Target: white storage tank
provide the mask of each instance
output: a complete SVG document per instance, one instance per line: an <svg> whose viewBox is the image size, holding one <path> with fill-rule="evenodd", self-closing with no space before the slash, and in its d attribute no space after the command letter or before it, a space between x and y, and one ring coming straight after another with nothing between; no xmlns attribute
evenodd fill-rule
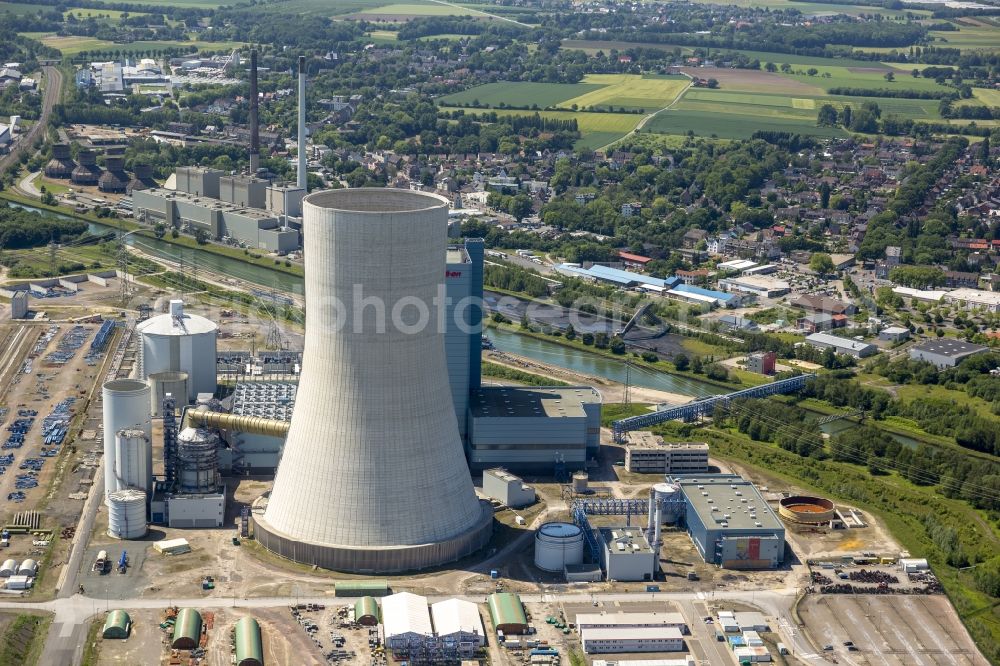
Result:
<svg viewBox="0 0 1000 666"><path fill-rule="evenodd" d="M211 493L217 491L217 480L219 437L208 429L188 427L181 431L177 439L177 464L180 493Z"/></svg>
<svg viewBox="0 0 1000 666"><path fill-rule="evenodd" d="M668 483L659 483L653 486L654 496L661 509L661 522L667 524L677 523L684 515L686 508L684 497L679 486Z"/></svg>
<svg viewBox="0 0 1000 666"><path fill-rule="evenodd" d="M18 562L13 559L6 559L0 567L0 577L8 577L17 573L18 567Z"/></svg>
<svg viewBox="0 0 1000 666"><path fill-rule="evenodd" d="M38 565L36 561L30 558L24 560L17 569L17 575L26 576L35 576L38 569Z"/></svg>
<svg viewBox="0 0 1000 666"><path fill-rule="evenodd" d="M147 532L146 509L146 492L136 489L123 489L108 496L109 519L108 535L114 538L125 539L138 539L144 537Z"/></svg>
<svg viewBox="0 0 1000 666"><path fill-rule="evenodd" d="M542 525L537 531L535 541L535 564L539 569L552 572L563 572L565 565L581 564L583 560L584 542L584 536L582 528L571 523L561 522L550 522Z"/></svg>
<svg viewBox="0 0 1000 666"><path fill-rule="evenodd" d="M574 493L579 494L587 493L589 477L586 472L575 472L572 477L572 485Z"/></svg>
<svg viewBox="0 0 1000 666"><path fill-rule="evenodd" d="M174 396L180 402L188 403L194 401L198 394L203 392L214 393L217 387L216 356L218 326L205 317L184 312L183 300L171 300L166 314L156 316L138 324L136 328L140 341L139 376L147 380L151 375L170 371L188 373L187 396Z"/></svg>
<svg viewBox="0 0 1000 666"><path fill-rule="evenodd" d="M115 475L117 470L115 459L117 433L124 429L137 429L143 432L148 441L152 442L152 427L150 411L150 387L146 382L133 379L120 379L105 383L102 390L103 410L104 463L105 500L110 493L120 489Z"/></svg>
<svg viewBox="0 0 1000 666"><path fill-rule="evenodd" d="M167 371L149 374L149 382L151 386L151 412L154 417L161 417L163 400L169 394L174 398L178 408L188 403L189 390L188 386L189 376L187 372L177 371Z"/></svg>
<svg viewBox="0 0 1000 666"><path fill-rule="evenodd" d="M116 490L127 488L136 488L147 492L151 490L153 481L152 468L152 450L151 441L141 429L122 429L116 434L115 443L115 474Z"/></svg>

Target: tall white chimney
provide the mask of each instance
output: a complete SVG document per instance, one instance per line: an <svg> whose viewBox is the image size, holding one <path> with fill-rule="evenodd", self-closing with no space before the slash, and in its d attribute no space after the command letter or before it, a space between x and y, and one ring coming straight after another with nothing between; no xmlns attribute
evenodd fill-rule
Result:
<svg viewBox="0 0 1000 666"><path fill-rule="evenodd" d="M298 95L299 99L298 114L298 159L297 186L301 189L306 190L307 185L306 134L306 90L305 57L300 55L298 63Z"/></svg>

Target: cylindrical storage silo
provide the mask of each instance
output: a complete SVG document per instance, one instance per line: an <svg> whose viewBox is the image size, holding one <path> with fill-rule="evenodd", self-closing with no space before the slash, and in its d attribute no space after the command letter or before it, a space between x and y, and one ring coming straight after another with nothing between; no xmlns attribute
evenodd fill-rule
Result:
<svg viewBox="0 0 1000 666"><path fill-rule="evenodd" d="M105 499L110 493L120 489L116 479L116 469L115 458L117 433L124 429L137 429L143 432L148 441L152 442L152 428L150 412L150 387L145 382L133 379L120 379L105 383L102 390L103 408L104 463Z"/></svg>
<svg viewBox="0 0 1000 666"><path fill-rule="evenodd" d="M589 477L586 472L577 472L572 475L572 484L574 493L581 494L588 492L588 483Z"/></svg>
<svg viewBox="0 0 1000 666"><path fill-rule="evenodd" d="M113 538L124 539L138 539L144 537L147 532L146 507L146 493L137 489L123 489L110 494L108 498L109 514L108 520L109 525L107 534Z"/></svg>
<svg viewBox="0 0 1000 666"><path fill-rule="evenodd" d="M149 380L151 387L151 412L154 417L162 417L162 409L163 401L168 394L173 397L178 408L188 403L188 383L189 377L188 373L180 371L167 371L149 374Z"/></svg>
<svg viewBox="0 0 1000 666"><path fill-rule="evenodd" d="M18 569L18 562L13 559L6 559L0 567L0 577L9 577L16 574Z"/></svg>
<svg viewBox="0 0 1000 666"><path fill-rule="evenodd" d="M179 434L177 440L177 464L179 485L181 493L211 493L217 490L218 451L219 437L208 429L187 427Z"/></svg>
<svg viewBox="0 0 1000 666"><path fill-rule="evenodd" d="M187 396L175 396L179 404L193 402L199 393L215 393L217 386L216 361L217 325L205 317L184 312L183 301L171 299L168 312L140 323L135 327L139 338L139 376L146 380L153 374L171 371L188 373Z"/></svg>
<svg viewBox="0 0 1000 666"><path fill-rule="evenodd" d="M683 518L686 508L683 494L678 486L674 484L664 483L660 483L653 486L653 493L656 499L656 503L661 507L661 522L667 524L673 524L679 521Z"/></svg>
<svg viewBox="0 0 1000 666"><path fill-rule="evenodd" d="M566 565L580 564L583 560L584 536L582 528L571 523L560 522L544 523L537 531L535 541L535 565L540 569L551 572L562 572Z"/></svg>
<svg viewBox="0 0 1000 666"><path fill-rule="evenodd" d="M17 575L34 576L37 574L38 566L37 562L34 560L29 558L24 560L17 569Z"/></svg>
<svg viewBox="0 0 1000 666"><path fill-rule="evenodd" d="M130 428L117 431L115 441L115 456L114 460L116 489L135 488L149 492L152 490L152 450L151 441L142 430Z"/></svg>

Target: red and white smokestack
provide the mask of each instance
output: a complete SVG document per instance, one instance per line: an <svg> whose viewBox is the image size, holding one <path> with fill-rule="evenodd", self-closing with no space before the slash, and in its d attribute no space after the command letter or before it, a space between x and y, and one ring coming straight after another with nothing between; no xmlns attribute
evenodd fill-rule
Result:
<svg viewBox="0 0 1000 666"><path fill-rule="evenodd" d="M298 188L305 190L307 186L306 134L306 88L305 57L300 55L298 63L298 157L297 184Z"/></svg>
<svg viewBox="0 0 1000 666"><path fill-rule="evenodd" d="M250 107L249 111L250 139L249 157L250 161L250 175L256 175L260 165L259 113L258 106L258 84L257 51L253 48L250 55L251 60L250 69Z"/></svg>

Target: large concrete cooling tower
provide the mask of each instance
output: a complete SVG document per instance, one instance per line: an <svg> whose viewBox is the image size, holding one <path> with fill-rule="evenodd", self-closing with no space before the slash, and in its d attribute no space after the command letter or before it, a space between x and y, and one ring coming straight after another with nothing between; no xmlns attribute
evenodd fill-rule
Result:
<svg viewBox="0 0 1000 666"><path fill-rule="evenodd" d="M304 199L306 338L300 383L290 428L273 488L262 515L255 510L255 537L265 548L290 559L331 569L384 573L425 568L453 561L484 547L492 531L492 508L476 497L464 456L448 383L443 334L435 304L444 278L448 202L441 197L402 190L365 188L318 192ZM422 307L428 308L426 325L420 325Z"/></svg>

